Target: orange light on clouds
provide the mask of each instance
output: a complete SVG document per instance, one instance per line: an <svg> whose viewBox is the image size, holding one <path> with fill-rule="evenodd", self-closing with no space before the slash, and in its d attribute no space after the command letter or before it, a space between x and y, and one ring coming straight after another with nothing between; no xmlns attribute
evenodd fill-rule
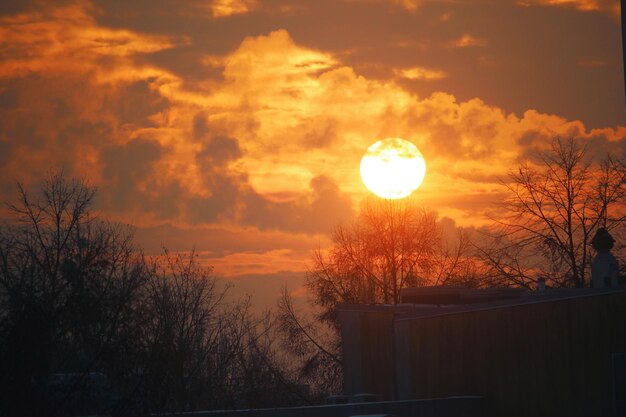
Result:
<svg viewBox="0 0 626 417"><path fill-rule="evenodd" d="M479 38L469 34L465 34L454 42L454 46L461 48L474 47L487 47L487 42L485 39Z"/></svg>
<svg viewBox="0 0 626 417"><path fill-rule="evenodd" d="M394 71L396 75L412 80L427 80L427 81L444 79L448 76L446 72L439 70L432 69L421 67L414 67L410 68L402 69L397 69Z"/></svg>
<svg viewBox="0 0 626 417"><path fill-rule="evenodd" d="M619 1L603 0L520 0L517 2L520 6L524 6L528 7L533 5L554 6L572 7L584 11L608 10L619 15Z"/></svg>
<svg viewBox="0 0 626 417"><path fill-rule="evenodd" d="M581 120L552 107L523 102L516 108L497 101L498 85L487 81L506 79L508 72L519 69L506 50L498 49L503 40L518 40L519 30L496 34L490 24L458 27L466 7L450 1L441 6L421 0L350 0L323 3L329 13L317 13L317 4L304 2L289 6L252 0L217 0L172 3L172 23L127 2L132 14L112 5L81 0L69 3L37 2L38 7L0 16L0 159L3 163L1 184L35 181L47 169L66 165L70 174L87 178L99 188L100 216L146 228L171 225L162 238L140 240L139 245L165 244L184 251L194 244L219 275L232 276L260 272L304 271L311 247L328 246L325 237L334 224L349 218L368 194L358 168L372 137L411 137L428 158L428 181L391 180L399 195L419 186L419 203L455 220L457 225L481 226L502 194L499 180L525 155L546 145L552 136L576 136L596 146L616 149L626 139L626 127ZM328 39L315 24L294 28L295 20L340 18L350 9L379 21L389 37L367 37L358 27ZM572 74L591 79L600 95L609 90L599 82L615 76L615 61L607 49L593 47L571 56ZM620 2L527 0L527 7L569 8L578 23L603 19L608 31L613 23L606 15L574 10L604 10ZM397 168L372 169L372 178L389 188L384 178ZM426 167L410 167L411 159L399 157L398 167L407 165L411 175ZM534 62L534 47L515 62ZM507 99L514 96L519 83L506 83ZM404 29L408 16L423 33ZM494 17L500 7L480 6ZM356 19L350 18L341 23L352 29ZM561 90L560 101L572 103ZM243 249L243 236L253 240ZM218 29L224 34L208 42ZM603 35L588 37L606 43ZM542 79L543 66L533 74ZM507 4L514 12L520 4ZM511 80L524 74L513 72Z"/></svg>
<svg viewBox="0 0 626 417"><path fill-rule="evenodd" d="M248 13L257 7L257 0L214 0L209 5L211 12L212 17L217 18L226 17L235 15Z"/></svg>

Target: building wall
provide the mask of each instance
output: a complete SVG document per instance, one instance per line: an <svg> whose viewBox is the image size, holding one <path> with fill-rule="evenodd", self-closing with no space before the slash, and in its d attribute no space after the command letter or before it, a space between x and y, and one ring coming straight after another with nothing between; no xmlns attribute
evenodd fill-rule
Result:
<svg viewBox="0 0 626 417"><path fill-rule="evenodd" d="M393 312L377 312L351 311L349 312L340 312L340 317L342 332L343 363L344 373L344 393L348 395L363 393L372 393L377 395L380 400L394 400L393 343Z"/></svg>
<svg viewBox="0 0 626 417"><path fill-rule="evenodd" d="M616 416L614 408L613 353L626 352L626 291L606 294L414 319L394 319L391 311L341 311L346 394L365 392L377 394L383 400L434 398L463 395L476 395L484 398L484 416Z"/></svg>
<svg viewBox="0 0 626 417"><path fill-rule="evenodd" d="M605 295L525 305L444 316L407 320L408 356L409 378L396 377L399 392L410 393L411 398L423 398L472 394L484 397L485 416L594 416L615 415L613 407L613 353L626 352L626 292Z"/></svg>

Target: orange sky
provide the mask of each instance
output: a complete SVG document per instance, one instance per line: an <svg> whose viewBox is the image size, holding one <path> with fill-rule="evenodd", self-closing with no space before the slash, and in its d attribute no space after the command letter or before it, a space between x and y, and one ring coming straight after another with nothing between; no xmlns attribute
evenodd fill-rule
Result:
<svg viewBox="0 0 626 417"><path fill-rule="evenodd" d="M498 181L531 150L546 147L554 136L585 138L593 151L620 151L626 142L626 128L618 1L586 0L322 0L108 1L3 2L0 8L0 186L5 199L13 196L15 180L31 185L48 170L63 168L67 174L86 178L99 188L96 209L107 217L136 225L138 244L153 254L164 244L172 250L197 249L203 261L214 266L217 274L235 280L241 291L257 293L261 303L269 302L283 283L297 290L313 249L328 245L328 233L334 223L352 218L367 193L359 177L359 160L369 145L383 137L403 137L418 145L427 162L425 184L414 194L417 201L464 226L481 225L502 195Z"/></svg>

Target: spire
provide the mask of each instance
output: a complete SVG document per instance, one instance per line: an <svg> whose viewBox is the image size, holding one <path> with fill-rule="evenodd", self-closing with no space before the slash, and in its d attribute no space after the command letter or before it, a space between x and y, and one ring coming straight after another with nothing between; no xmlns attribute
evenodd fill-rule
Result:
<svg viewBox="0 0 626 417"><path fill-rule="evenodd" d="M599 228L596 233L591 242L592 247L599 252L608 252L613 248L615 240L605 228Z"/></svg>
<svg viewBox="0 0 626 417"><path fill-rule="evenodd" d="M592 287L597 288L618 287L619 268L617 259L611 253L615 240L605 228L599 228L596 233L591 242L592 246L597 252L591 266L592 272Z"/></svg>

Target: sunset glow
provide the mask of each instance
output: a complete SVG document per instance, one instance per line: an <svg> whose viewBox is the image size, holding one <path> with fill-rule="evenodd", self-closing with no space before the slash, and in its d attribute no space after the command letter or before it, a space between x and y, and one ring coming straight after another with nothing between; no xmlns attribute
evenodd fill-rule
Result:
<svg viewBox="0 0 626 417"><path fill-rule="evenodd" d="M409 410L443 409L472 417L573 415L589 409L621 415L618 394L626 391L617 371L626 369L624 326L626 291L626 117L624 71L625 0L116 0L0 0L0 416L201 415L402 415Z"/></svg>
<svg viewBox="0 0 626 417"><path fill-rule="evenodd" d="M165 246L174 252L196 249L202 262L226 280L259 282L258 290L274 296L285 283L299 289L315 248L327 248L331 232L337 224L354 220L371 193L398 199L413 192L421 204L458 227L477 228L486 225L503 197L502 179L521 161L548 147L553 137L574 137L594 148L620 154L626 145L626 111L624 107L620 23L615 17L619 1L572 0L566 1L429 2L408 0L346 0L317 3L308 1L220 0L146 3L71 0L62 2L14 2L0 9L0 180L3 202L14 197L16 180L27 186L37 185L49 170L62 169L68 177L84 178L98 189L96 209L102 218L135 226L137 245L152 255ZM362 157L371 144L381 138L406 138L420 149L401 147L399 151L374 150L381 158Z"/></svg>

